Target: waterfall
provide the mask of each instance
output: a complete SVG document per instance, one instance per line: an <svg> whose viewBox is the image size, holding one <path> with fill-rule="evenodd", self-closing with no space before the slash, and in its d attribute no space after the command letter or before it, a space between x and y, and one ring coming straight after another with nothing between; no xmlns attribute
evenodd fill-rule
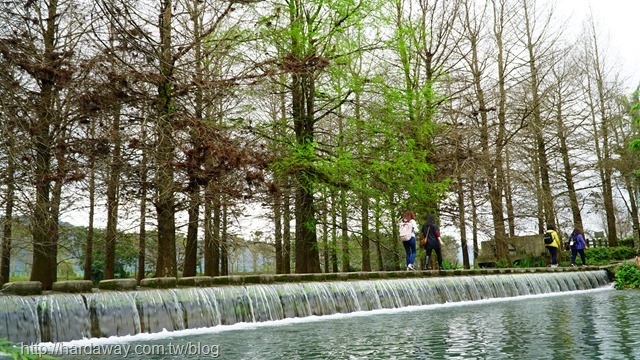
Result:
<svg viewBox="0 0 640 360"><path fill-rule="evenodd" d="M285 283L258 285L143 290L128 292L97 292L86 294L52 294L28 297L18 296L0 296L0 337L15 342L27 344L76 340L80 339L129 335L227 325L243 322L262 322L296 317L317 316L411 306L437 304L591 289L609 284L606 270L565 272L436 277L325 282Z"/></svg>

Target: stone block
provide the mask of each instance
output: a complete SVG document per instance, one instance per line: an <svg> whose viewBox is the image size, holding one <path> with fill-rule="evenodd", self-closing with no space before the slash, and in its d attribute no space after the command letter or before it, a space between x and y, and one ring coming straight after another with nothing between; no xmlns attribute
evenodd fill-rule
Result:
<svg viewBox="0 0 640 360"><path fill-rule="evenodd" d="M155 278L150 278L142 279L140 283L140 287L155 288L159 288L164 289L169 288L173 288L177 286L177 279L174 277L157 277Z"/></svg>
<svg viewBox="0 0 640 360"><path fill-rule="evenodd" d="M5 283L2 288L2 292L6 294L23 295L38 295L42 293L42 286L41 282L37 281L19 281L13 282Z"/></svg>
<svg viewBox="0 0 640 360"><path fill-rule="evenodd" d="M125 279L109 279L100 281L97 288L104 290L115 290L120 291L135 290L137 287L137 283L136 279L129 278Z"/></svg>
<svg viewBox="0 0 640 360"><path fill-rule="evenodd" d="M93 285L92 281L88 280L70 280L66 281L62 281L54 282L51 289L55 292L74 293L88 293L92 292Z"/></svg>

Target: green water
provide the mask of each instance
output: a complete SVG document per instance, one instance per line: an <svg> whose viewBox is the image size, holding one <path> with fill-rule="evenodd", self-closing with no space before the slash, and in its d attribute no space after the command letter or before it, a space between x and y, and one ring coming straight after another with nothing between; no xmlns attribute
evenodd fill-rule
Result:
<svg viewBox="0 0 640 360"><path fill-rule="evenodd" d="M448 305L439 305L364 314L316 317L293 321L287 320L240 329L233 326L176 337L164 335L162 339L130 338L125 344L130 346L127 359L212 359L393 359L640 359L640 291L617 291L608 289L565 293L559 295ZM82 356L80 358L107 359L124 358L124 355ZM179 348L189 353L181 355L168 355L170 346L174 354ZM81 356L61 356L77 359Z"/></svg>

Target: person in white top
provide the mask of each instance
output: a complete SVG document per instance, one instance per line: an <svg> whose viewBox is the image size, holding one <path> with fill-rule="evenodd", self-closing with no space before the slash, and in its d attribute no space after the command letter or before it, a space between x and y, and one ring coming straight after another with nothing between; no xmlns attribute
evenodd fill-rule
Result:
<svg viewBox="0 0 640 360"><path fill-rule="evenodd" d="M415 270L414 264L416 257L416 239L415 235L419 230L417 224L415 220L415 214L411 211L406 211L404 214L400 224L402 241L404 247L406 252L406 258L407 270ZM405 230L407 226L410 232L407 236L403 236L402 235L404 226ZM408 239L404 238L408 237Z"/></svg>

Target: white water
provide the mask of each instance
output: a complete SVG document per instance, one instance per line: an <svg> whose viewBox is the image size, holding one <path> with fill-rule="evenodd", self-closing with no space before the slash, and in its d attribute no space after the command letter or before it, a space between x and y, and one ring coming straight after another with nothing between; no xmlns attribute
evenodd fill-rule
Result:
<svg viewBox="0 0 640 360"><path fill-rule="evenodd" d="M335 320L389 314L397 314L435 309L462 307L483 304L494 304L532 299L566 296L567 292L541 294L479 300L454 302L439 304L408 306L400 308L370 310L319 316L310 316L298 318L292 318L261 322L243 322L230 325L221 325L210 327L172 331L163 330L157 333L141 333L133 335L119 336L114 336L106 338L86 338L62 343L66 347L76 347L131 343L136 343L153 340L173 339L183 337L188 337L196 335L213 334L230 331L249 330L271 327L279 327L291 325ZM609 291L613 290L613 283L599 288L587 290L576 290L569 292L576 295ZM61 343L43 342L32 346L34 348L45 349L52 352L56 346L60 346Z"/></svg>
<svg viewBox="0 0 640 360"><path fill-rule="evenodd" d="M608 285L607 273L603 270L550 273L540 273L373 280L363 281L291 283L282 284L148 290L133 292L102 292L89 294L51 295L32 297L0 297L0 336L14 342L28 344L57 344L91 340L91 342L141 340L149 336L156 338L191 335L193 331L225 331L229 329L248 328L300 321L314 321L397 311L409 311L435 307L464 305L470 302L488 301L594 289Z"/></svg>

